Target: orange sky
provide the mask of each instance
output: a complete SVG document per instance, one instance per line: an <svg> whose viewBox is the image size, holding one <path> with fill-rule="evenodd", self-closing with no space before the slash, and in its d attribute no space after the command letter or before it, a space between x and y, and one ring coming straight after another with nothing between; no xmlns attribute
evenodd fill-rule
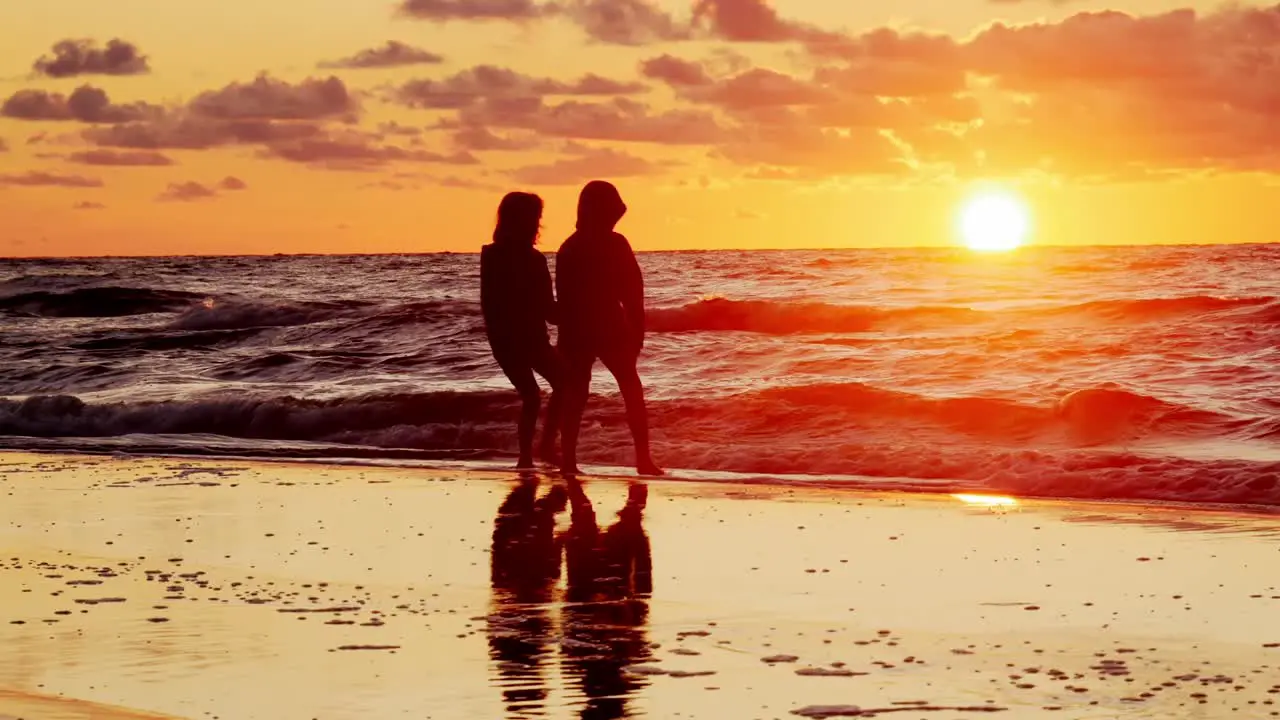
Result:
<svg viewBox="0 0 1280 720"><path fill-rule="evenodd" d="M507 189L532 189L549 202L544 247L552 250L569 231L576 188L594 176L616 181L634 211L622 227L638 249L931 245L955 243L955 207L976 182L997 181L1016 187L1032 206L1037 243L1269 242L1280 192L1280 6L1153 1L907 0L897 3L760 0L564 0L553 9L537 0L227 0L209 5L150 0L4 3L0 24L0 255L472 251L487 239L497 201Z"/></svg>

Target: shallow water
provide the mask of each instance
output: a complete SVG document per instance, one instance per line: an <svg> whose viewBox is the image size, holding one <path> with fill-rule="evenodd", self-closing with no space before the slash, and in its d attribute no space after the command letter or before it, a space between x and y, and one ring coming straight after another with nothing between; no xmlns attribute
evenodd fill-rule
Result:
<svg viewBox="0 0 1280 720"><path fill-rule="evenodd" d="M648 284L651 334L642 368L652 397L657 454L667 467L740 473L833 475L970 484L1020 494L1280 505L1280 302L1274 279L1280 246L1029 248L1002 256L940 250L642 253ZM501 457L514 449L515 398L489 356L477 304L477 258L469 255L123 259L9 261L0 271L0 399L0 447L32 448L32 437L55 440L53 447L302 456ZM600 373L584 436L583 459L602 465L628 465L631 447L611 379Z"/></svg>

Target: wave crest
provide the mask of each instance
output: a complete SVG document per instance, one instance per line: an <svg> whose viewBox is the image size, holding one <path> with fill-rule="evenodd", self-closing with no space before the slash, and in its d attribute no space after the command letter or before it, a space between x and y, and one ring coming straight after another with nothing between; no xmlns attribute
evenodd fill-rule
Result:
<svg viewBox="0 0 1280 720"><path fill-rule="evenodd" d="M1057 308L1056 312L1071 314L1085 313L1099 315L1109 318L1134 320L1163 319L1174 317L1208 315L1258 307L1276 303L1277 298L1268 296L1238 297L1225 297L1202 295L1192 296L1102 300Z"/></svg>
<svg viewBox="0 0 1280 720"><path fill-rule="evenodd" d="M1181 317L1196 318L1234 317L1237 311L1258 309L1260 321L1268 322L1280 315L1280 299L1268 296L1243 297L1188 296L1184 297L1103 300L1032 309L986 310L955 306L873 307L778 301L707 298L675 308L661 308L648 311L649 326L653 331L674 333L739 331L778 335L858 333L923 329L1005 319L1026 322L1067 316L1129 322L1147 322Z"/></svg>
<svg viewBox="0 0 1280 720"><path fill-rule="evenodd" d="M40 291L20 293L0 298L0 310L23 315L52 318L77 318L116 317L180 311L203 299L203 295L184 291L147 288L121 287L83 287L64 291Z"/></svg>
<svg viewBox="0 0 1280 720"><path fill-rule="evenodd" d="M1150 456L1114 445L1084 447L1046 435L1057 430L1101 424L1127 414L1126 432L1189 432L1185 407L1115 388L1088 389L1067 396L1055 406L1031 406L997 398L931 398L855 384L774 389L705 401L678 400L653 403L655 449L671 467L743 473L879 478L912 478L920 486L981 488L1024 495L1118 499L1151 499L1280 505L1280 462ZM513 453L519 400L510 392L436 393L379 395L324 401L277 398L214 398L190 402L94 405L71 396L42 396L0 403L1 447L32 447L31 437L63 438L65 446L76 449L344 458L499 457ZM632 452L623 406L617 398L595 398L590 405L580 454L584 461L618 466L630 463ZM1018 440L1029 433L1043 435L1032 446Z"/></svg>
<svg viewBox="0 0 1280 720"><path fill-rule="evenodd" d="M297 326L318 323L353 313L368 304L353 302L306 302L302 303L272 302L257 303L233 299L217 301L210 300L192 307L172 323L172 328L192 331L225 330Z"/></svg>
<svg viewBox="0 0 1280 720"><path fill-rule="evenodd" d="M1049 443L1052 432L1073 444L1128 440L1154 433L1165 435L1193 432L1240 421L1214 413L1196 410L1118 388L1092 388L1069 394L1055 405L1029 405L1002 398L972 397L930 397L854 383L832 383L767 389L718 398L665 400L650 404L655 424L675 436L731 443L737 435L777 436L781 445L798 438L831 436L854 430L882 434L909 430L975 437L1008 443L1035 437ZM89 405L72 396L36 396L21 400L0 400L0 434L46 437L208 433L235 437L348 442L377 445L381 443L363 433L401 426L448 424L461 427L500 426L505 431L519 405L515 393L494 391L446 392L384 394L314 401L289 397L217 397L188 401ZM610 396L593 400L587 421L600 425L625 429L625 412L620 399ZM225 368L231 377L274 369L283 372L304 359L284 352ZM324 362L355 362L352 358L330 357Z"/></svg>
<svg viewBox="0 0 1280 720"><path fill-rule="evenodd" d="M211 434L233 437L290 440L324 440L403 425L482 423L503 418L519 403L506 393L438 393L384 395L328 400L311 400L288 397L218 397L192 401L88 404L73 396L35 396L20 400L0 400L0 434L39 437L101 437L134 434Z"/></svg>
<svg viewBox="0 0 1280 720"><path fill-rule="evenodd" d="M746 301L721 298L708 298L677 308L649 310L647 323L654 332L741 331L781 335L815 333L854 333L942 322L971 321L983 317L981 312L966 308L939 306L928 306L908 308L879 308L863 306L844 306L821 303L796 303L773 301Z"/></svg>

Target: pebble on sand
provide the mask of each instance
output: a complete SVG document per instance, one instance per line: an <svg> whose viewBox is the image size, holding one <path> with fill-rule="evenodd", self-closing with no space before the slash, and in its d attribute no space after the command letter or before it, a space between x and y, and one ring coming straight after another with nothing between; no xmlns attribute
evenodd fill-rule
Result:
<svg viewBox="0 0 1280 720"><path fill-rule="evenodd" d="M857 717L863 714L860 707L852 705L814 705L792 710L791 714L803 717L810 718Z"/></svg>
<svg viewBox="0 0 1280 720"><path fill-rule="evenodd" d="M796 675L804 676L827 677L852 677L860 675L866 675L869 673L859 673L843 668L830 668L807 667L795 670Z"/></svg>

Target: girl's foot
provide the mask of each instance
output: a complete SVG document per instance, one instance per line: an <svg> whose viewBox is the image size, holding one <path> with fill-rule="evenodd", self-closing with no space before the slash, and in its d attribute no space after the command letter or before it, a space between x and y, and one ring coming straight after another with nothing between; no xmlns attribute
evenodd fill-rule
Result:
<svg viewBox="0 0 1280 720"><path fill-rule="evenodd" d="M665 471L658 467L650 458L637 464L637 472L640 476L653 477L661 477L665 475Z"/></svg>
<svg viewBox="0 0 1280 720"><path fill-rule="evenodd" d="M533 469L535 466L531 457L521 456L515 468L520 470L529 469Z"/></svg>

